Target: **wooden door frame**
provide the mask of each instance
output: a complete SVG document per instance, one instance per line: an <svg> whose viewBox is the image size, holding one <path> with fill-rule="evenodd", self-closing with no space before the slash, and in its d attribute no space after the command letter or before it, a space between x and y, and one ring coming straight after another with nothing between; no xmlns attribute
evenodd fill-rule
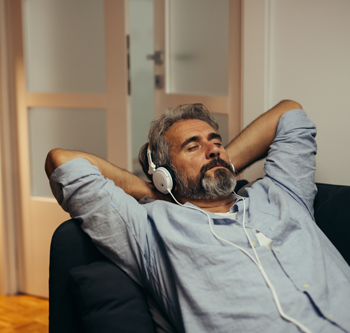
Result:
<svg viewBox="0 0 350 333"><path fill-rule="evenodd" d="M19 289L18 279L19 275L18 267L18 258L17 253L21 244L18 238L18 228L20 225L20 211L21 207L18 177L19 177L16 126L15 84L14 74L15 60L13 52L13 46L11 24L11 18L9 15L9 0L0 0L0 105L0 213L0 241L1 245L0 254L0 292L4 294L16 294Z"/></svg>

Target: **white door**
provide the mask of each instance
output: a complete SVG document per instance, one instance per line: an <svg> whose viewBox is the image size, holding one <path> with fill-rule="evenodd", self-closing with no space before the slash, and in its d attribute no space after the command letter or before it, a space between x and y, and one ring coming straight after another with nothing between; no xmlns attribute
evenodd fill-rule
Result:
<svg viewBox="0 0 350 333"><path fill-rule="evenodd" d="M45 156L49 150L55 147L82 150L98 155L123 168L130 169L131 160L128 136L129 124L127 86L127 46L125 29L124 0L51 0L12 0L7 2L10 26L13 72L17 121L19 167L18 171L21 197L21 217L19 251L19 288L21 292L46 297L48 292L49 247L53 232L58 225L69 218L58 205L51 194L44 171Z"/></svg>
<svg viewBox="0 0 350 333"><path fill-rule="evenodd" d="M241 129L240 109L241 93L240 87L241 57L241 0L154 0L154 50L160 52L163 57L162 62L154 65L156 86L155 91L155 115L158 116L169 108L173 108L180 104L202 103L214 114L219 122L225 141L230 140L238 134Z"/></svg>

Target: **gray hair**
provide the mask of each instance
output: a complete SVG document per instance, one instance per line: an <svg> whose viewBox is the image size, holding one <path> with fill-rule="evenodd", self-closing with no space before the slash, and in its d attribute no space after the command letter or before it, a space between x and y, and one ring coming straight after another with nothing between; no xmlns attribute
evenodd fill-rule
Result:
<svg viewBox="0 0 350 333"><path fill-rule="evenodd" d="M167 141L164 136L167 130L175 123L181 120L192 119L196 119L201 120L207 123L217 132L219 127L216 121L204 105L197 103L199 104L179 105L177 108L169 110L156 120L152 122L151 126L148 133L148 143L144 144L139 151L139 161L146 176L152 181L152 175L148 175L149 164L148 166L147 151L149 144L152 155L152 160L156 167L166 167L174 172L170 154L172 143Z"/></svg>

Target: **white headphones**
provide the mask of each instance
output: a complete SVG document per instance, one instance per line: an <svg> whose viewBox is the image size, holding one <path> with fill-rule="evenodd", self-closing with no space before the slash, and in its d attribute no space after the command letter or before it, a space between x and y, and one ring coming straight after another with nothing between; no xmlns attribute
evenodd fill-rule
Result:
<svg viewBox="0 0 350 333"><path fill-rule="evenodd" d="M148 145L147 154L149 167L148 172L151 175L153 175L153 183L157 190L164 194L167 194L171 192L174 183L171 175L169 171L165 167L161 167L157 168L156 167L152 160L151 156L151 152Z"/></svg>

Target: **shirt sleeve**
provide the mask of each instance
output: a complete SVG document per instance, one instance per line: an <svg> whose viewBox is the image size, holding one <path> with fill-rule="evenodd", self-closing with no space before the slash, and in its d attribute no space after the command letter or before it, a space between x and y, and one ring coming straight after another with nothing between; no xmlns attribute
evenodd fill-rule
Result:
<svg viewBox="0 0 350 333"><path fill-rule="evenodd" d="M306 207L313 217L313 205L317 190L314 179L316 167L315 157L317 150L317 145L315 140L316 134L316 125L309 119L304 111L300 109L296 109L283 114L280 118L276 133L276 137L270 147L264 168L265 174L280 186L284 188L289 194Z"/></svg>
<svg viewBox="0 0 350 333"><path fill-rule="evenodd" d="M153 241L153 234L147 232L148 222L146 209L133 198L125 193L122 189L115 186L114 182L103 177L96 166L91 165L86 159L75 159L63 164L54 171L50 178L50 184L54 195L63 209L69 213L72 218L78 219L82 222L81 227L92 239L101 252L123 269L140 285L148 273L147 264L150 253L148 251Z"/></svg>

